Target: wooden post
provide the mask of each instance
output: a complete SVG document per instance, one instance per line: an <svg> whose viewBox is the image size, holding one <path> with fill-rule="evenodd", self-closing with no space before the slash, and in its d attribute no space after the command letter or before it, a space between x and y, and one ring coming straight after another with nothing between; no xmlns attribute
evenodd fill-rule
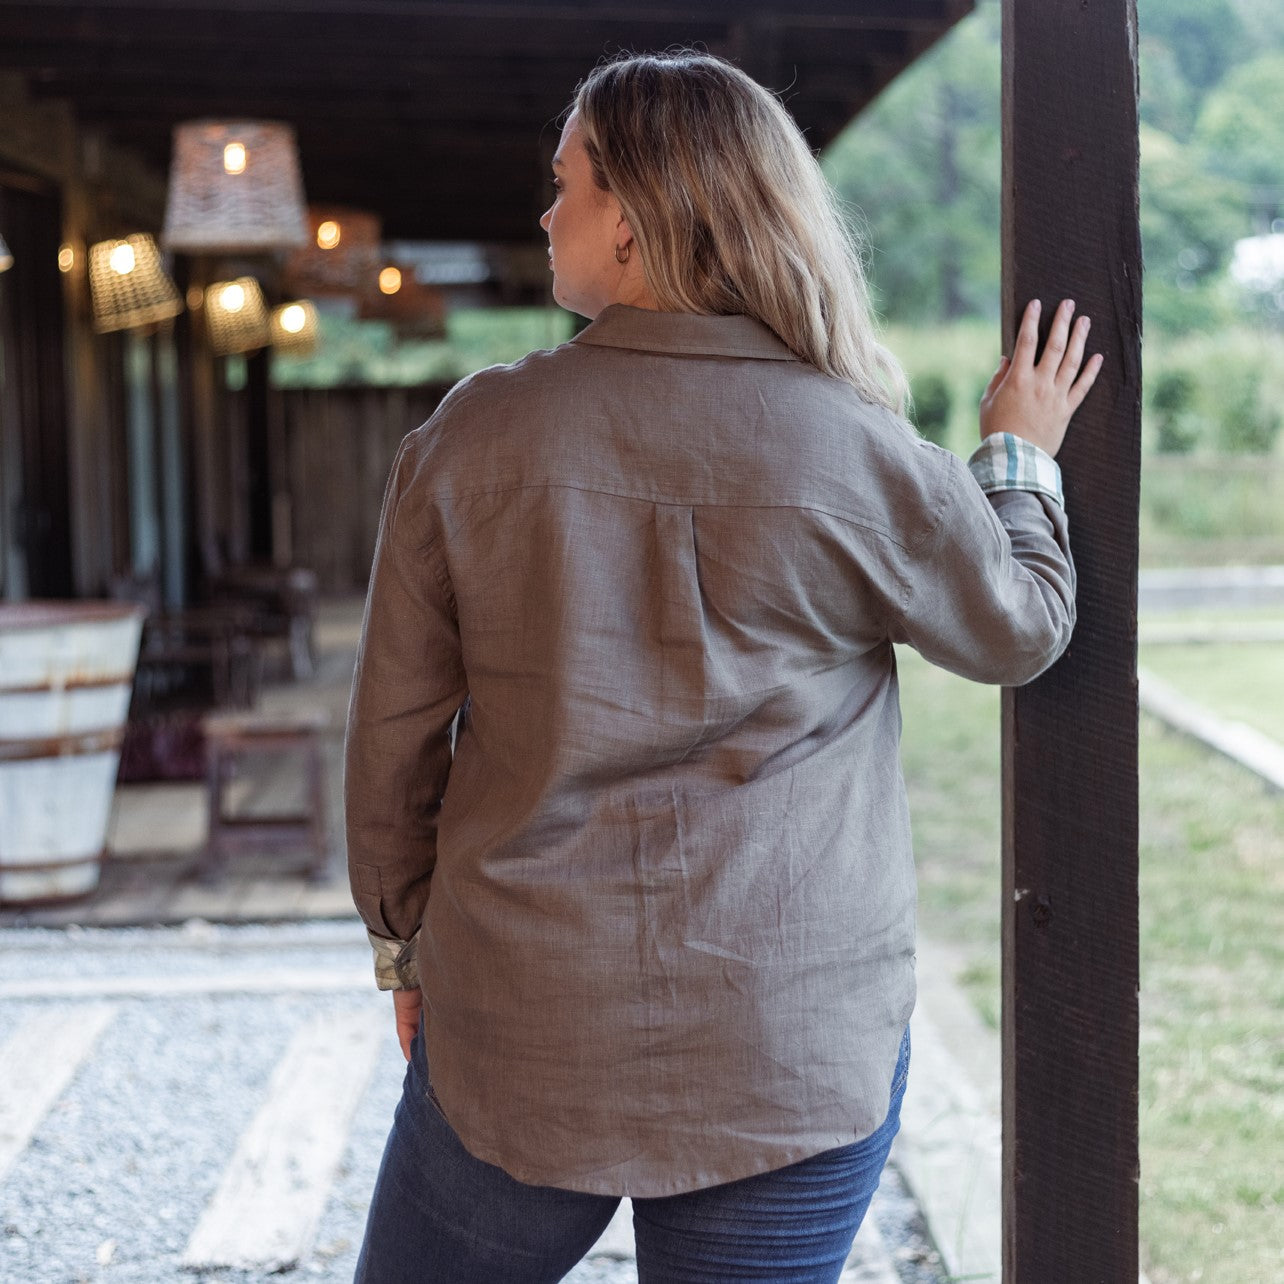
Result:
<svg viewBox="0 0 1284 1284"><path fill-rule="evenodd" d="M1071 296L1093 321L1089 350L1105 354L1105 369L1074 422L1061 455L1078 577L1078 622L1070 648L1054 669L1027 687L1005 691L1003 703L1003 878L1004 1274L1007 1284L1123 1284L1138 1277L1137 1035L1138 1031L1136 594L1140 411L1141 254L1138 221L1136 16L1133 0L1003 0L1003 302L1005 347L1010 352L1017 319L1027 299L1040 297L1046 324L1058 299Z"/></svg>

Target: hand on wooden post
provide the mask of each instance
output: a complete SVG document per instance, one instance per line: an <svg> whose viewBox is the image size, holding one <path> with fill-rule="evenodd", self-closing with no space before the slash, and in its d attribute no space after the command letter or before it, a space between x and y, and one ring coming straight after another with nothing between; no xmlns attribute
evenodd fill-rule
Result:
<svg viewBox="0 0 1284 1284"><path fill-rule="evenodd" d="M422 992L418 989L392 990L395 1013L396 1030L399 1043L407 1062L411 1059L411 1043L419 1028L422 1005Z"/></svg>
<svg viewBox="0 0 1284 1284"><path fill-rule="evenodd" d="M1099 352L1084 362L1084 354L1090 322L1084 314L1071 326L1075 306L1073 300L1063 300L1058 307L1041 357L1036 364L1040 302L1036 298L1026 306L1017 335L1013 357L1003 356L980 401L981 438L1004 431L1025 438L1055 457L1060 448L1070 420L1094 383L1104 360Z"/></svg>

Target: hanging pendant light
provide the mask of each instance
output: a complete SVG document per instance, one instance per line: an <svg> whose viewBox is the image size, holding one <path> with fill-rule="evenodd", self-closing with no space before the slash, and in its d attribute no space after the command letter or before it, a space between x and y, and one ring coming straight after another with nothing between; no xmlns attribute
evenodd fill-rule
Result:
<svg viewBox="0 0 1284 1284"><path fill-rule="evenodd" d="M318 322L316 307L309 300L300 300L282 305L272 311L270 322L272 347L279 353L293 356L309 356L315 351L318 340Z"/></svg>
<svg viewBox="0 0 1284 1284"><path fill-rule="evenodd" d="M315 296L357 295L364 292L369 282L378 272L380 261L381 222L375 214L360 210L330 206L309 206L308 211L309 238L306 245L292 252L286 259L283 276L285 288L300 295Z"/></svg>
<svg viewBox="0 0 1284 1284"><path fill-rule="evenodd" d="M440 290L420 282L411 267L386 264L368 279L367 289L362 292L359 314L360 319L390 321L403 338L438 339L445 336L445 301Z"/></svg>
<svg viewBox="0 0 1284 1284"><path fill-rule="evenodd" d="M221 281L208 286L204 292L203 305L211 347L220 356L247 352L267 346L270 341L269 320L265 300L259 283L253 277L240 277L232 280Z"/></svg>
<svg viewBox="0 0 1284 1284"><path fill-rule="evenodd" d="M11 253L3 237L4 236L0 236L0 273L9 270L13 265L14 261Z"/></svg>
<svg viewBox="0 0 1284 1284"><path fill-rule="evenodd" d="M167 248L190 253L264 252L305 245L308 233L301 176L294 131L287 123L202 120L175 126L173 158L162 242Z"/></svg>
<svg viewBox="0 0 1284 1284"><path fill-rule="evenodd" d="M173 282L164 271L154 237L139 232L121 239L99 242L89 248L89 272L95 329L101 333L149 325L174 317L183 311L183 303Z"/></svg>

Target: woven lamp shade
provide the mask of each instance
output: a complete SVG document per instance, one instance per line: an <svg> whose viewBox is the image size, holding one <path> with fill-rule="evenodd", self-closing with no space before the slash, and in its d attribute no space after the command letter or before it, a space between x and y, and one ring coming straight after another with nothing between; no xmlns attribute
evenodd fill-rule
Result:
<svg viewBox="0 0 1284 1284"><path fill-rule="evenodd" d="M316 297L364 293L377 276L381 258L381 223L377 216L368 212L340 207L310 206L307 213L309 232L308 244L289 255L284 266L283 283L291 293Z"/></svg>
<svg viewBox="0 0 1284 1284"><path fill-rule="evenodd" d="M159 251L153 236L140 233L91 245L89 253L89 274L95 329L102 333L150 325L174 317L183 311L184 305L174 284L163 270Z"/></svg>
<svg viewBox="0 0 1284 1284"><path fill-rule="evenodd" d="M388 265L374 275L374 287L362 292L359 316L363 319L391 322L403 338L437 339L445 336L445 302L441 290L418 282L412 268ZM395 282L396 289L388 289Z"/></svg>
<svg viewBox="0 0 1284 1284"><path fill-rule="evenodd" d="M162 243L169 249L192 253L265 252L302 246L307 240L307 220L294 130L284 123L203 120L175 126L173 155Z"/></svg>
<svg viewBox="0 0 1284 1284"><path fill-rule="evenodd" d="M309 356L315 351L318 341L318 320L316 307L308 299L285 304L273 310L270 320L271 344L279 354L295 356Z"/></svg>
<svg viewBox="0 0 1284 1284"><path fill-rule="evenodd" d="M204 292L204 306L207 329L213 351L221 356L247 352L267 346L270 340L268 312L260 284L251 276L211 284Z"/></svg>

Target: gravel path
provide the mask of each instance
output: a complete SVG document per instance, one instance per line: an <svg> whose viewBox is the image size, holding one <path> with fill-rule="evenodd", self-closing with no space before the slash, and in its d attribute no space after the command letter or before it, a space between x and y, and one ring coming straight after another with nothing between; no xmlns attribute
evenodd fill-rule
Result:
<svg viewBox="0 0 1284 1284"><path fill-rule="evenodd" d="M297 991L265 995L227 992L236 979L269 969L336 977L368 964L368 951L358 926L310 922L302 925L99 931L9 931L0 936L0 1047L17 1048L29 1017L57 1009L73 1026L77 1012L96 1002L111 1005L108 1021L5 1174L0 1149L0 1279L7 1284L173 1284L176 1280L263 1284L283 1278L277 1269L185 1268L182 1253L270 1086L274 1069L294 1034L309 1024L389 1007L385 995L357 986L316 993L301 978ZM289 1274L324 1281L350 1281L383 1142L399 1092L403 1065L389 1018L379 1039L372 1073L356 1104L314 1238ZM890 1168L873 1211L895 1273L902 1284L941 1284L943 1277L915 1204ZM567 1284L636 1284L635 1265L617 1257L590 1257L566 1277ZM157 991L140 997L87 993L123 977L144 981ZM55 982L79 987L76 998L23 997L23 989ZM203 976L225 992L202 992L193 982ZM195 993L166 994L176 980Z"/></svg>

